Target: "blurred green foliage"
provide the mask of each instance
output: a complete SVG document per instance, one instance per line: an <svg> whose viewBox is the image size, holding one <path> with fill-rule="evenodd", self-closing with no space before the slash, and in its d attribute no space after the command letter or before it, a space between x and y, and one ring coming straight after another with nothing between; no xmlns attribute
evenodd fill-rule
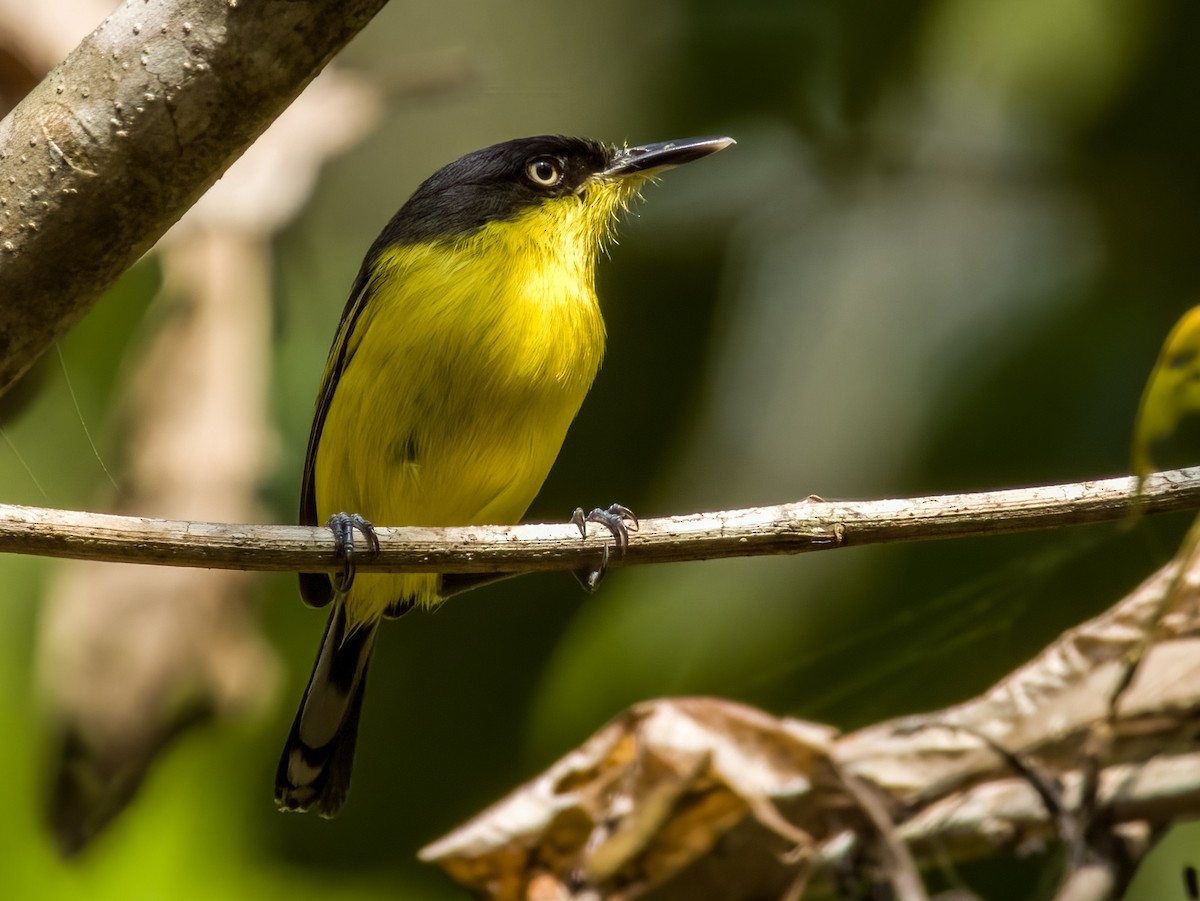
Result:
<svg viewBox="0 0 1200 901"><path fill-rule="evenodd" d="M632 142L728 132L740 146L653 186L599 275L611 340L607 362L530 519L561 520L575 507L621 501L645 516L822 497L894 496L1100 477L1125 472L1137 396L1171 323L1200 296L1200 134L1195 63L1200 7L1186 0L912 1L884 4L839 0L687 0L649 5L617 0L601 6L394 2L340 60L397 89L398 74L441 50L462 52L474 77L446 92L396 96L379 131L327 171L305 213L277 239L275 409L284 453L264 493L279 522L292 520L313 397L332 332L363 250L411 189L435 168L473 148L522 134L564 132ZM7 815L0 822L0 895L35 898L327 898L461 897L448 880L415 862L415 851L537 772L631 702L673 693L712 693L847 727L955 702L983 688L1070 625L1102 610L1169 556L1187 518L1139 524L765 560L728 561L612 571L600 594L585 598L567 576L531 576L486 589L384 629L372 671L351 800L339 820L278 816L270 801L273 769L324 622L298 603L291 578L262 577L264 620L291 674L271 720L191 733L154 770L133 806L76 864L59 863L40 825L43 744L31 673L39 591L53 562L0 557L0 721ZM5 399L0 465L4 502L95 507L105 485L52 354L20 395ZM125 348L133 344L157 279L149 262L136 268L61 345L83 416L109 463L120 454L112 408ZM962 873L987 898L1035 898L1049 887L1049 857L968 867ZM1200 863L1194 842L1174 838L1158 851L1130 898L1180 898L1182 862Z"/></svg>

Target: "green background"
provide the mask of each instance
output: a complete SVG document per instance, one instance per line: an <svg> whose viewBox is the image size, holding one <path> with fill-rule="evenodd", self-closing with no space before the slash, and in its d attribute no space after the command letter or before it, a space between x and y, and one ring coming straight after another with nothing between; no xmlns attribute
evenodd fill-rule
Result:
<svg viewBox="0 0 1200 901"><path fill-rule="evenodd" d="M462 55L473 75L442 91L395 97L376 132L326 169L308 207L276 240L273 411L283 453L262 494L278 522L292 521L313 397L332 332L364 249L419 180L463 152L514 136L558 131L629 143L729 133L739 146L650 186L598 277L611 340L605 366L529 519L563 520L574 507L623 502L645 517L794 500L955 492L1124 474L1140 388L1173 321L1200 296L1199 6L1186 0L684 2L583 4L446 2L390 4L338 60L385 85L442 50ZM1169 557L1187 519L816 555L619 569L589 598L565 575L535 575L483 590L383 629L372 669L351 799L338 820L277 815L270 800L274 767L325 620L299 603L291 577L261 575L263 622L288 671L269 717L196 729L164 755L130 808L77 862L60 863L40 823L47 745L31 672L40 591L55 562L0 556L0 770L1 896L42 898L462 897L438 871L415 862L416 851L535 774L632 702L667 695L707 692L847 729L973 696L1069 626L1103 610ZM0 501L71 508L91 507L102 479L55 360L40 367L0 424L46 491L39 492L7 444L0 444ZM118 455L120 426L110 417L121 361L159 280L152 258L133 271L61 345L84 417L107 459ZM961 876L986 898L1035 898L1052 887L1053 856L964 867ZM1181 864L1200 860L1185 832L1177 832L1142 873L1130 898L1182 899Z"/></svg>

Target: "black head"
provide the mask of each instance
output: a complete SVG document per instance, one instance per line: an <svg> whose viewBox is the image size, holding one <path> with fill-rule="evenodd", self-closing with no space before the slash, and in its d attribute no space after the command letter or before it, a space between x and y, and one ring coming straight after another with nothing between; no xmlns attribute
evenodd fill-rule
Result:
<svg viewBox="0 0 1200 901"><path fill-rule="evenodd" d="M580 193L596 176L609 170L617 149L585 138L545 135L507 141L468 154L437 171L420 185L383 231L375 248L467 234L492 221L510 218L530 206L547 199Z"/></svg>

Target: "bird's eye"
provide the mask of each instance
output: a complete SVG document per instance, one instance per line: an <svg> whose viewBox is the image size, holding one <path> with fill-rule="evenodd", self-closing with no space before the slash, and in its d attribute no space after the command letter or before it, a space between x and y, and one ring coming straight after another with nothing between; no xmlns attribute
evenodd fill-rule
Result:
<svg viewBox="0 0 1200 901"><path fill-rule="evenodd" d="M561 183L563 176L562 162L555 157L543 156L536 158L529 162L526 168L526 173L529 179L537 185L544 187L552 187Z"/></svg>

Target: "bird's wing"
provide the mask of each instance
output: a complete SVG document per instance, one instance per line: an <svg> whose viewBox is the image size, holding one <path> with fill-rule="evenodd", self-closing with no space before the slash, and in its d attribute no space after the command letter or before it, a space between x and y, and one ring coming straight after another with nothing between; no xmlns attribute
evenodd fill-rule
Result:
<svg viewBox="0 0 1200 901"><path fill-rule="evenodd" d="M317 453L325 421L340 378L351 358L357 342L350 341L355 327L372 294L371 266L367 260L361 267L345 307L327 360L318 395L303 468L300 500L299 521L300 525L319 525L315 491L315 470ZM324 607L332 599L332 586L326 573L300 573L301 596L313 607Z"/></svg>

